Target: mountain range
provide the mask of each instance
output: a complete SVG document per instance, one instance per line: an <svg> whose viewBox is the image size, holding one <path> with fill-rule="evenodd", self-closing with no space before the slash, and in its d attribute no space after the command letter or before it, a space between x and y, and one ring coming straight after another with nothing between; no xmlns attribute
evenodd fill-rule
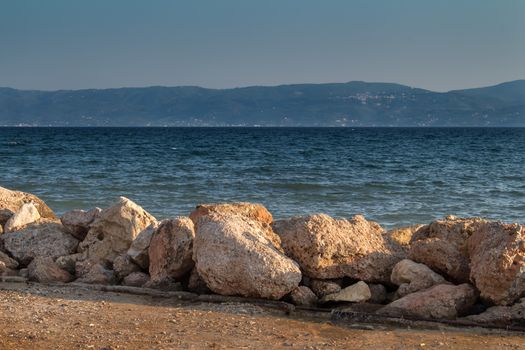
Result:
<svg viewBox="0 0 525 350"><path fill-rule="evenodd" d="M212 89L190 86L41 91L0 88L0 126L354 126L381 127L400 126L433 127L460 126L498 126L506 127L525 126L525 80L517 80L488 87L438 92L391 83L372 83L357 81L345 83L283 85L270 87L258 86L228 89Z"/></svg>

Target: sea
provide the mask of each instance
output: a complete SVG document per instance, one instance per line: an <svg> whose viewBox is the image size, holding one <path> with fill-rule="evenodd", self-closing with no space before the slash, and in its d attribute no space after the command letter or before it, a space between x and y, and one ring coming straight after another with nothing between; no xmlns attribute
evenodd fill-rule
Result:
<svg viewBox="0 0 525 350"><path fill-rule="evenodd" d="M277 219L314 213L324 213L338 217L350 217L356 214L362 214L389 229L413 224L426 223L450 214L458 216L479 216L510 222L525 223L525 128L5 128L0 128L0 186L30 192L40 196L58 215L75 208L107 207L123 196L130 198L159 219L189 214L198 203L245 201L263 203Z"/></svg>

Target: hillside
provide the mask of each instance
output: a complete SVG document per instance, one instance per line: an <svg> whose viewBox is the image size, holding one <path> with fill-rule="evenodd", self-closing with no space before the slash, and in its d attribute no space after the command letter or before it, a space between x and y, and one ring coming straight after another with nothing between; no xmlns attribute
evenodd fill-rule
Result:
<svg viewBox="0 0 525 350"><path fill-rule="evenodd" d="M27 125L36 126L525 126L525 79L488 87L439 93L397 84L356 82L328 84L303 84L262 87L257 86L231 89L209 89L197 87L166 87L41 91L0 88L0 125L7 126Z"/></svg>

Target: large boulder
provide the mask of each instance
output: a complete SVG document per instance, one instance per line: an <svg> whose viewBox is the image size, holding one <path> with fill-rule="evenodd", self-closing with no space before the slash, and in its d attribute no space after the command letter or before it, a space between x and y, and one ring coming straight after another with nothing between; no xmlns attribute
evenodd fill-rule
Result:
<svg viewBox="0 0 525 350"><path fill-rule="evenodd" d="M165 282L176 281L191 271L194 265L192 258L193 252L193 243L195 235L193 222L187 217L179 217L163 221L153 235L149 248L149 272L152 284L162 284Z"/></svg>
<svg viewBox="0 0 525 350"><path fill-rule="evenodd" d="M30 280L38 282L45 283L61 282L65 283L69 282L73 280L73 276L67 271L62 269L54 262L52 258L48 257L35 257L28 266L28 276Z"/></svg>
<svg viewBox="0 0 525 350"><path fill-rule="evenodd" d="M468 251L470 258L470 278L480 292L482 298L491 303L499 305L509 305L525 295L525 227L518 224L505 224L498 222L486 222L478 227L468 240Z"/></svg>
<svg viewBox="0 0 525 350"><path fill-rule="evenodd" d="M374 283L390 283L390 276L393 266L405 256L400 247L387 240L380 225L374 222L368 221L362 216L358 215L349 220L343 219L335 219L323 214L317 214L308 216L276 221L273 225L275 232L281 237L282 245L287 255L299 263L303 271L307 276L318 279L329 279L347 277Z"/></svg>
<svg viewBox="0 0 525 350"><path fill-rule="evenodd" d="M196 235L194 242L193 257L198 273L213 292L224 295L237 295L260 298L279 299L296 288L301 280L301 272L298 264L279 251L271 241L267 238L263 229L258 222L245 216L214 213L198 219Z"/></svg>
<svg viewBox="0 0 525 350"><path fill-rule="evenodd" d="M60 256L72 254L76 251L79 241L65 231L62 225L56 222L39 221L39 222L32 224L21 230L9 233L3 233L2 238L5 250L20 263L26 267L34 257L50 257L54 259Z"/></svg>
<svg viewBox="0 0 525 350"><path fill-rule="evenodd" d="M77 209L69 211L63 214L60 218L61 222L68 232L78 239L83 240L86 236L90 228L90 226L100 215L103 210L97 207L87 211Z"/></svg>
<svg viewBox="0 0 525 350"><path fill-rule="evenodd" d="M475 315L471 315L464 318L466 320L476 322L484 325L513 326L518 326L522 327L525 326L525 298L522 298L520 301L511 306L494 306L479 314Z"/></svg>
<svg viewBox="0 0 525 350"><path fill-rule="evenodd" d="M436 221L416 232L412 240L409 255L412 260L422 263L456 283L467 282L473 283L481 293L481 297L491 303L508 306L525 294L525 231L522 225L516 224L507 224L476 218L463 218L449 217L443 220Z"/></svg>
<svg viewBox="0 0 525 350"><path fill-rule="evenodd" d="M378 311L379 314L397 317L408 317L440 319L453 319L466 313L476 302L478 294L475 288L469 284L462 284L457 286L448 284L440 284L432 287L428 289L407 295L387 305Z"/></svg>
<svg viewBox="0 0 525 350"><path fill-rule="evenodd" d="M105 266L110 265L117 256L128 251L132 242L142 230L157 220L135 203L124 197L120 197L119 202L110 208L103 210L99 217L91 225L91 227L83 242L79 245L79 251L87 253L87 259Z"/></svg>
<svg viewBox="0 0 525 350"><path fill-rule="evenodd" d="M160 223L159 222L155 222L151 224L138 234L138 235L133 241L127 253L131 260L143 269L148 271L149 267L149 250L150 244L153 234L157 229Z"/></svg>
<svg viewBox="0 0 525 350"><path fill-rule="evenodd" d="M458 283L465 283L469 282L470 273L468 249L467 244L468 239L481 223L486 221L479 218L458 218L450 216L442 220L437 220L421 228L413 235L410 246L409 257L413 261L424 264L433 270L443 275L448 279Z"/></svg>
<svg viewBox="0 0 525 350"><path fill-rule="evenodd" d="M272 214L261 204L245 202L234 202L232 203L222 203L202 204L198 205L195 209L189 216L189 217L196 225L199 218L214 213L218 213L226 215L238 215L243 216L261 223L265 223L269 225L273 222Z"/></svg>
<svg viewBox="0 0 525 350"><path fill-rule="evenodd" d="M225 203L203 204L198 205L194 211L189 216L196 226L197 227L198 222L201 217L207 216L213 213L218 213L227 216L233 215L237 216L240 215L252 220L260 224L262 229L261 231L264 236L274 244L277 249L281 250L281 242L280 238L272 229L271 225L273 221L272 214L261 204L245 202L234 202L232 203Z"/></svg>
<svg viewBox="0 0 525 350"><path fill-rule="evenodd" d="M402 297L408 294L429 288L434 285L447 283L444 278L430 269L426 265L414 262L408 259L404 259L395 265L392 271L391 278L391 282L399 287L396 293L398 297Z"/></svg>
<svg viewBox="0 0 525 350"><path fill-rule="evenodd" d="M371 299L372 295L371 291L368 285L364 281L360 281L341 290L337 293L327 295L322 298L322 302L364 302Z"/></svg>
<svg viewBox="0 0 525 350"><path fill-rule="evenodd" d="M41 217L36 207L33 202L28 202L30 203L25 203L20 207L16 213L13 214L5 224L4 228L4 232L12 232L21 229L29 224L36 222Z"/></svg>
<svg viewBox="0 0 525 350"><path fill-rule="evenodd" d="M38 210L39 213L42 218L51 219L56 219L56 215L54 213L41 199L36 196L32 194L19 191L14 191L1 187L0 188L0 209L6 209L14 213L18 211L23 204L33 202Z"/></svg>

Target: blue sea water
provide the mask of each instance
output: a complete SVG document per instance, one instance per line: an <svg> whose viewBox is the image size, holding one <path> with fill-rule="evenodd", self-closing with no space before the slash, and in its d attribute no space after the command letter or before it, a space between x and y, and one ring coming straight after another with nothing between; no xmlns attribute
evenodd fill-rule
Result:
<svg viewBox="0 0 525 350"><path fill-rule="evenodd" d="M320 212L346 218L359 213L389 228L418 223L425 223L448 214L463 216L482 216L512 222L525 222L525 129L487 128L188 128L0 128L0 186L34 193L44 200L58 213L75 208L106 207L122 195L135 201L158 218L187 215L197 203L231 201L249 201L263 203L278 218Z"/></svg>

